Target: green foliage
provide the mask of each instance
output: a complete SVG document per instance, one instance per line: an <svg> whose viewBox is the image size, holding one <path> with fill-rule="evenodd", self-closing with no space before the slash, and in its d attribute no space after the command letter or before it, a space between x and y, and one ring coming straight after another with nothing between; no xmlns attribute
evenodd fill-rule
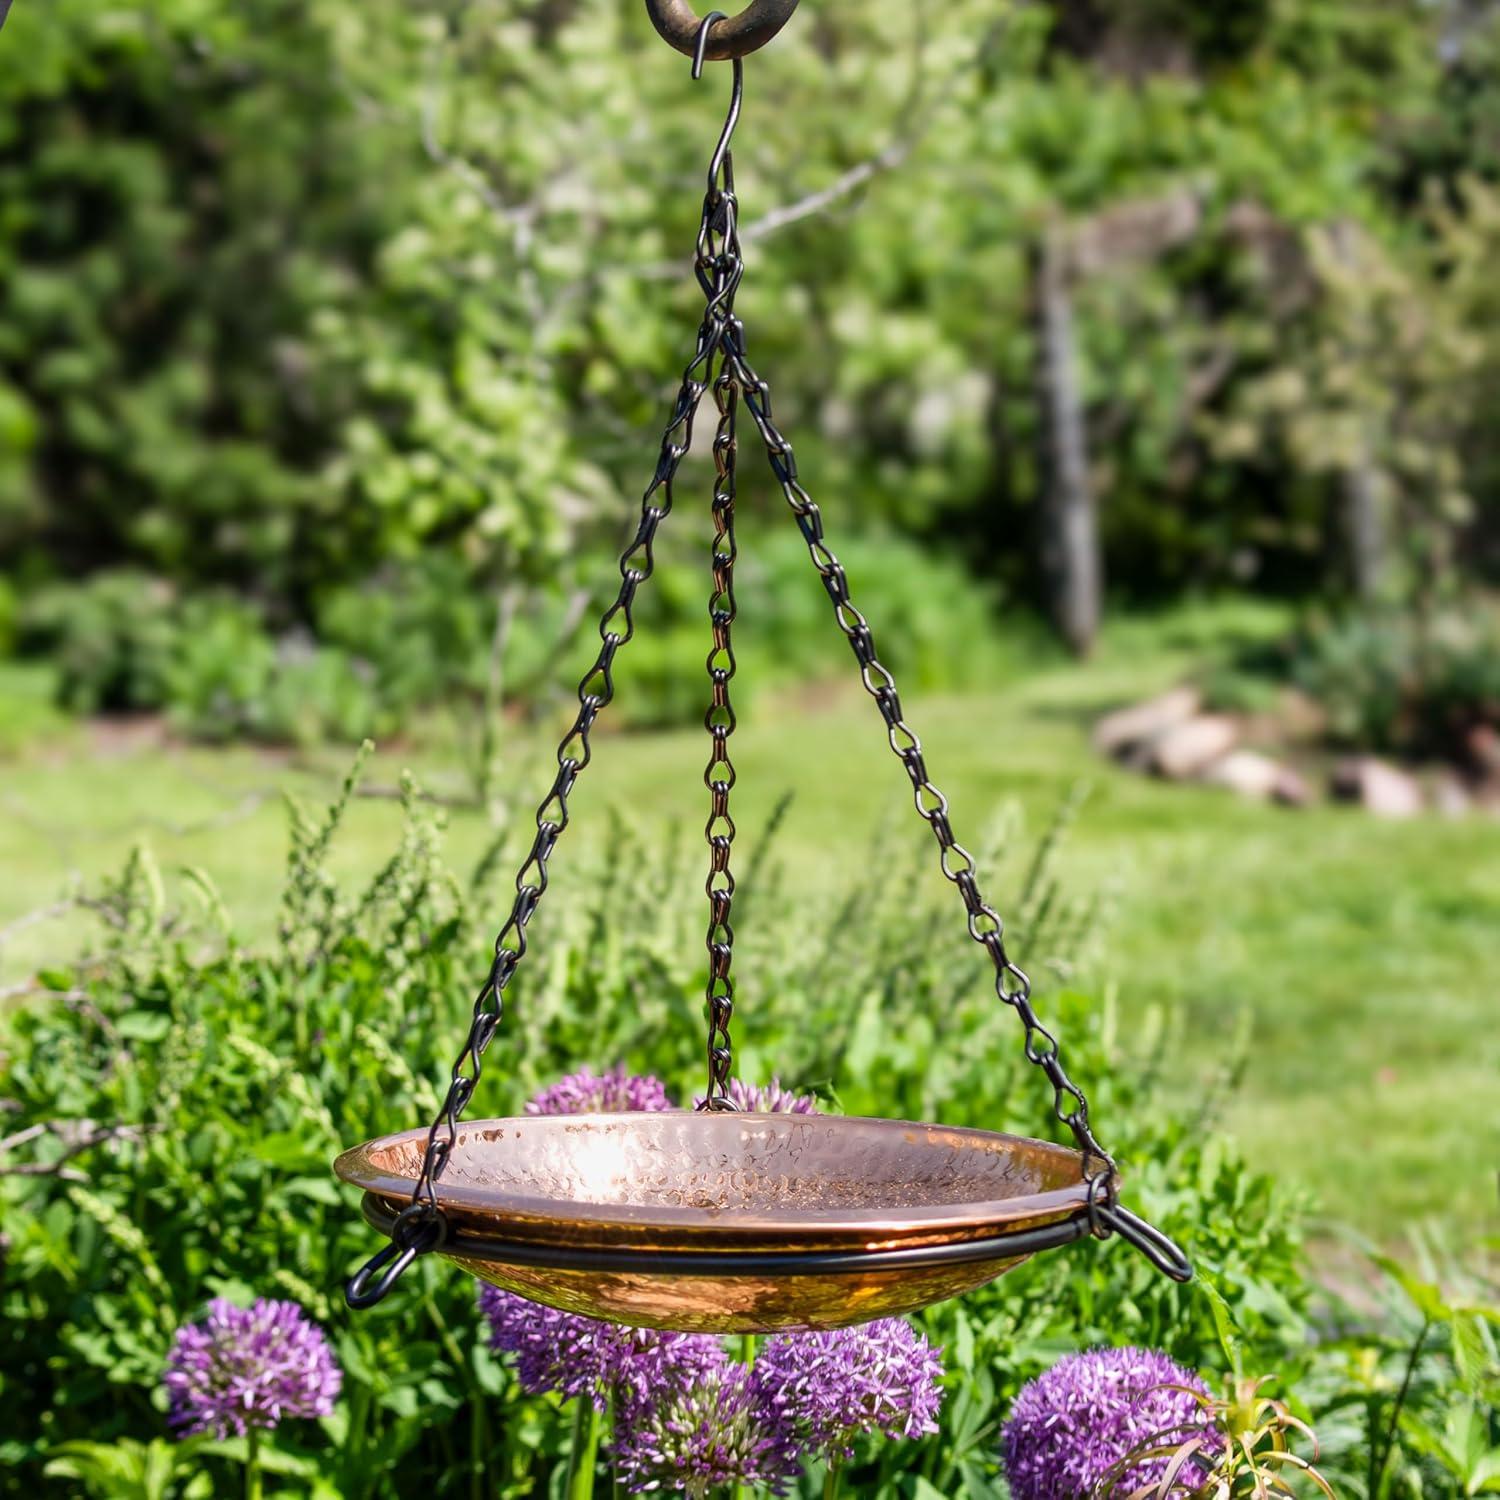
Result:
<svg viewBox="0 0 1500 1500"><path fill-rule="evenodd" d="M50 587L29 600L22 618L23 637L36 651L48 654L58 668L57 690L60 702L74 711L127 710L157 707L165 701L170 658L177 639L174 596L166 585L136 572L100 573L79 588Z"/></svg>
<svg viewBox="0 0 1500 1500"><path fill-rule="evenodd" d="M473 908L489 882L462 888L441 863L440 826L407 789L406 829L396 854L363 888L343 889L327 869L354 775L341 798L321 815L295 806L280 944L257 956L194 924L142 850L96 900L108 942L77 974L57 973L6 1021L8 1131L41 1127L15 1150L40 1172L0 1177L0 1227L8 1238L0 1380L14 1435L0 1450L0 1493L32 1493L42 1466L100 1495L191 1494L205 1471L217 1489L230 1482L223 1449L196 1448L197 1466L162 1448L161 1365L173 1330L214 1294L292 1296L330 1329L347 1381L339 1411L319 1427L290 1426L276 1435L267 1462L322 1493L350 1496L444 1488L481 1471L498 1494L528 1494L563 1462L567 1426L552 1402L525 1399L478 1342L471 1283L437 1263L417 1267L392 1305L354 1317L337 1301L336 1284L370 1249L370 1236L327 1168L340 1146L427 1117L463 1021L468 983L485 959ZM1017 1386L1063 1350L1108 1338L1162 1343L1187 1362L1214 1365L1225 1325L1266 1366L1301 1359L1307 1302L1293 1205L1204 1128L1211 1099L1182 1114L1147 1105L1171 1046L1164 1026L1122 1039L1113 1012L1068 987L1048 1000L1076 1074L1095 1086L1096 1119L1127 1165L1133 1201L1185 1239L1206 1273L1197 1289L1168 1285L1123 1245L1086 1245L1027 1265L990 1290L933 1310L928 1327L948 1348L953 1387L944 1435L919 1447L868 1454L849 1482L858 1494L905 1494L916 1474L948 1496L993 1494L995 1428ZM969 944L928 942L940 892L894 872L879 845L820 921L779 891L774 843L752 851L745 868L742 967L765 1000L739 1048L744 1072L815 1087L845 1108L1035 1130L1046 1115L1041 1092ZM656 907L651 890L676 881L681 853L620 826L593 859L589 907L554 909L538 919L533 967L518 978L487 1109L515 1110L530 1091L583 1059L654 1069L684 1098L699 1084L701 987L697 913ZM1011 867L1016 933L1044 973L1071 985L1094 971L1104 917L1097 899L1064 897L1054 875L1061 826L1021 868Z"/></svg>
<svg viewBox="0 0 1500 1500"><path fill-rule="evenodd" d="M1301 1390L1305 1400L1316 1407L1325 1451L1322 1467L1343 1494L1363 1500L1393 1500L1404 1496L1481 1494L1500 1484L1500 1362L1495 1339L1500 1323L1500 1293L1491 1268L1474 1271L1431 1232L1416 1235L1412 1264L1362 1246L1378 1279L1363 1288L1355 1306L1334 1304L1326 1355Z"/></svg>
<svg viewBox="0 0 1500 1500"><path fill-rule="evenodd" d="M1296 638L1283 648L1286 671L1328 712L1330 735L1340 744L1416 756L1442 756L1463 764L1476 755L1475 732L1500 728L1500 613L1478 601L1464 612L1446 611L1428 620L1388 610L1311 618Z"/></svg>
<svg viewBox="0 0 1500 1500"><path fill-rule="evenodd" d="M640 16L611 1L482 0L457 12L373 2L174 0L144 8L60 0L13 14L6 45L30 61L0 84L0 442L0 540L26 585L108 569L161 577L188 596L222 585L253 604L274 639L297 627L358 660L349 604L427 567L484 600L540 582L562 594L617 530L649 472L649 440L690 343L696 299L684 270L717 100L685 76ZM1083 374L1113 580L1129 594L1252 575L1297 587L1330 575L1321 555L1342 443L1305 440L1370 424L1389 476L1441 511L1458 495L1485 513L1500 469L1481 394L1495 355L1486 266L1493 263L1494 28L1412 0L1265 0L1211 12L1182 0L1006 6L956 0L929 14L886 0L794 24L753 79L738 160L747 221L833 188L827 211L793 214L753 256L745 309L753 350L795 423L803 470L831 510L925 538L957 534L975 572L1028 581L1039 429L1029 254L1044 225L1104 226L1174 197L1200 205L1199 232L1164 255L1132 254L1128 234L1076 288ZM1379 256L1364 293L1318 252L1331 225L1353 225ZM300 672L336 698L332 722L361 717L349 669L323 659ZM407 686L375 693L366 720L402 714L418 701ZM286 686L268 716L306 735L311 714ZM221 665L195 669L194 696L234 694ZM395 650L390 682L422 679L421 665ZM747 483L748 513L780 503ZM465 640L488 629L449 618Z"/></svg>
<svg viewBox="0 0 1500 1500"><path fill-rule="evenodd" d="M895 534L855 535L830 540L850 578L853 601L867 610L883 659L905 687L929 692L992 684L1012 663L996 633L995 591L977 580L959 561L919 547ZM736 706L742 713L760 690L851 677L856 670L801 537L787 518L778 517L776 529L763 536L741 534L734 582L739 615L735 633L737 673L733 688ZM637 636L620 656L618 709L623 721L641 726L701 721L706 705L709 575L706 565L687 562L682 538L675 540L650 595L642 595Z"/></svg>
<svg viewBox="0 0 1500 1500"><path fill-rule="evenodd" d="M472 587L455 561L439 555L328 593L317 610L318 636L295 629L274 637L263 614L230 594L179 596L165 584L135 573L99 573L80 585L53 585L33 595L21 617L27 645L56 662L58 699L74 711L167 711L178 732L210 743L243 737L305 744L393 733L427 707L458 701L493 715L495 694L536 707L570 690L594 651L593 618L602 607L602 587L567 602L550 590L508 590L494 596ZM974 579L961 565L894 535L855 536L838 548L862 597L878 602L877 635L891 667L913 688L944 691L990 681L1008 665L994 634L994 590ZM744 619L738 641L743 671L735 696L743 709L758 688L779 688L850 672L847 651L800 536L785 517L786 523L761 540L745 540L736 586ZM707 569L688 562L685 536L664 543L658 575L640 597L638 636L621 658L619 716L628 725L676 725L700 719L706 705Z"/></svg>

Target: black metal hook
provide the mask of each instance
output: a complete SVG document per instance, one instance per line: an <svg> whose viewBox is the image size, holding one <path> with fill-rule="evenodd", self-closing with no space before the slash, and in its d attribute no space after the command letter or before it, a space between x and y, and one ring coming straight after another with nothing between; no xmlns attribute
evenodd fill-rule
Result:
<svg viewBox="0 0 1500 1500"><path fill-rule="evenodd" d="M722 19L714 28L714 34L703 55L709 60L739 59L763 46L783 29L800 0L753 0L735 17ZM688 56L697 57L703 40L700 23L688 0L645 0L647 11L659 34L674 47Z"/></svg>
<svg viewBox="0 0 1500 1500"><path fill-rule="evenodd" d="M361 1310L374 1306L384 1298L416 1258L418 1253L414 1248L401 1249L393 1242L383 1247L345 1284L345 1300L350 1309ZM382 1273L372 1286L371 1279L378 1272Z"/></svg>
<svg viewBox="0 0 1500 1500"><path fill-rule="evenodd" d="M699 26L693 54L693 61L691 75L694 81L701 79L706 56L706 50L710 32L717 22L728 19L727 13L715 9L707 15Z"/></svg>

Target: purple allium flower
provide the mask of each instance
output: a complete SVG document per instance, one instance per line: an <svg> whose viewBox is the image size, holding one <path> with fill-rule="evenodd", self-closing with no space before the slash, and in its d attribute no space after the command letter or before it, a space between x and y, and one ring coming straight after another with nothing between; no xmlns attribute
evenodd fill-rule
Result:
<svg viewBox="0 0 1500 1500"><path fill-rule="evenodd" d="M766 1086L747 1085L738 1078L730 1079L728 1085L728 1096L737 1109L747 1112L767 1112L809 1114L820 1113L815 1096L796 1094L783 1088L778 1078L774 1076ZM701 1097L695 1100L695 1105L701 1107L704 1101Z"/></svg>
<svg viewBox="0 0 1500 1500"><path fill-rule="evenodd" d="M823 1332L778 1334L767 1341L755 1365L755 1379L767 1401L798 1432L803 1447L841 1457L851 1457L855 1440L877 1430L892 1438L913 1438L937 1431L936 1417L942 1403L940 1351L904 1319L882 1319L862 1326Z"/></svg>
<svg viewBox="0 0 1500 1500"><path fill-rule="evenodd" d="M205 1321L180 1328L169 1356L164 1381L170 1397L169 1422L184 1434L207 1432L219 1438L244 1435L250 1427L274 1429L283 1418L312 1418L330 1414L342 1384L341 1372L321 1331L294 1302L262 1299L246 1310L220 1298L210 1303Z"/></svg>
<svg viewBox="0 0 1500 1500"><path fill-rule="evenodd" d="M675 1109L662 1082L651 1075L628 1075L621 1063L599 1076L586 1067L561 1079L542 1091L525 1105L526 1113L532 1115L566 1115L600 1112L668 1112Z"/></svg>
<svg viewBox="0 0 1500 1500"><path fill-rule="evenodd" d="M1114 1466L1140 1447L1179 1444L1201 1434L1212 1434L1207 1417L1189 1391L1208 1392L1200 1378L1159 1351L1122 1347L1067 1355L1019 1392L1003 1434L1004 1465L1014 1500L1073 1500L1092 1495ZM1136 1465L1121 1477L1124 1492L1162 1479L1168 1460L1160 1459ZM1208 1467L1190 1462L1181 1474L1186 1487L1205 1481Z"/></svg>
<svg viewBox="0 0 1500 1500"><path fill-rule="evenodd" d="M661 1491L700 1500L730 1485L751 1485L781 1496L800 1471L796 1435L775 1407L764 1401L755 1378L746 1366L725 1360L720 1369L674 1391L656 1394L652 1400L624 1402L619 1414L614 1460L616 1471L631 1493Z"/></svg>
<svg viewBox="0 0 1500 1500"><path fill-rule="evenodd" d="M645 1401L657 1393L684 1389L722 1368L726 1360L721 1344L712 1336L637 1329L556 1310L481 1282L478 1292L478 1306L490 1325L492 1350L514 1356L520 1385L531 1395L554 1391L566 1399L586 1397L604 1411L612 1390L619 1397Z"/></svg>

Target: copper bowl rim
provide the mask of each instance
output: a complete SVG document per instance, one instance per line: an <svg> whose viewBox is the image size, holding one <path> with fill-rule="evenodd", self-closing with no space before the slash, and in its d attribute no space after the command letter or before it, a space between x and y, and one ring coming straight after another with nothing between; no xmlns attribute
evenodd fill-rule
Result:
<svg viewBox="0 0 1500 1500"><path fill-rule="evenodd" d="M857 1244L972 1237L990 1230L1043 1223L1087 1211L1089 1188L1083 1177L1081 1153L1052 1142L959 1126L847 1116L737 1113L715 1115L682 1111L673 1118L709 1122L750 1121L772 1130L787 1131L814 1121L837 1130L849 1125L895 1137L915 1132L979 1149L1023 1148L1077 1174L1065 1186L1001 1199L902 1208L842 1209L796 1209L782 1213L718 1211L695 1206L594 1203L445 1181L439 1184L437 1202L455 1224L492 1229L503 1226L507 1239L618 1242L646 1237L663 1249L711 1242L722 1245L764 1244L769 1236L782 1243ZM416 1178L393 1173L376 1159L394 1148L425 1142L429 1126L374 1139L342 1153L333 1164L337 1177L397 1207L410 1199ZM461 1135L497 1128L586 1129L624 1122L639 1125L662 1116L645 1113L510 1117L471 1121L461 1127Z"/></svg>

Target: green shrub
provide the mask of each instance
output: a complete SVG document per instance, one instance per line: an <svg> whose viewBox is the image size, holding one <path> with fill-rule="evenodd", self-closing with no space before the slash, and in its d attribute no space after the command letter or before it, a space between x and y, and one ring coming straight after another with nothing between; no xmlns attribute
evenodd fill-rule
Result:
<svg viewBox="0 0 1500 1500"><path fill-rule="evenodd" d="M1359 748L1461 759L1469 752L1468 737L1479 726L1500 727L1500 609L1476 601L1466 610L1450 609L1429 618L1403 612L1364 612L1310 620L1290 648L1292 679L1326 708L1331 736L1339 743Z"/></svg>
<svg viewBox="0 0 1500 1500"><path fill-rule="evenodd" d="M276 668L276 652L257 613L232 599L202 599L187 600L176 619L174 644L165 667L164 696L175 726L196 738L209 741L225 741L238 737L258 715Z"/></svg>
<svg viewBox="0 0 1500 1500"><path fill-rule="evenodd" d="M997 624L997 589L972 575L962 562L893 533L876 531L831 538L831 545L848 572L853 600L867 614L884 662L908 691L940 691L991 683L1013 666ZM755 516L741 523L735 587L739 615L734 634L738 671L732 688L736 705L742 712L759 690L789 688L800 683L856 679L857 669L803 541L787 516L776 512L769 519ZM707 702L705 663L709 648L707 559L685 559L686 541L675 538L649 594L643 592L638 636L620 656L618 708L622 721L638 725L686 724L702 718Z"/></svg>
<svg viewBox="0 0 1500 1500"><path fill-rule="evenodd" d="M283 649L247 727L259 738L307 747L331 740L347 743L374 733L392 733L400 722L390 706L382 702L368 665L334 648Z"/></svg>
<svg viewBox="0 0 1500 1500"><path fill-rule="evenodd" d="M593 626L616 579L601 555L592 569L595 597L570 603L555 591L519 591L508 599L478 587L455 561L440 554L327 593L317 611L318 639L294 631L274 640L261 612L222 592L181 598L167 584L134 573L102 574L80 584L50 586L27 601L25 642L33 652L58 660L60 700L75 711L166 709L179 732L211 742L243 736L302 744L394 734L435 703L484 703L493 671L508 702L546 702L569 691L598 646ZM989 681L1008 664L995 632L994 590L970 577L963 566L894 535L854 536L840 550L862 601L868 602L884 657L906 687L938 691ZM744 619L736 637L742 665L734 695L742 712L758 690L853 673L852 661L797 531L778 513L775 527L757 524L746 538L736 586ZM635 726L688 724L701 718L708 700L704 664L709 648L707 555L688 561L689 539L679 535L664 552L657 574L640 596L637 637L620 657L618 719ZM491 661L497 613L503 606L509 623L498 664Z"/></svg>
<svg viewBox="0 0 1500 1500"><path fill-rule="evenodd" d="M18 603L15 589L6 578L0 576L0 660L9 657L15 648L18 623Z"/></svg>
<svg viewBox="0 0 1500 1500"><path fill-rule="evenodd" d="M480 587L456 559L437 554L403 566L392 566L361 585L329 590L316 609L318 639L362 664L384 711L398 724L416 709L460 692L481 693L497 604L491 592Z"/></svg>
<svg viewBox="0 0 1500 1500"><path fill-rule="evenodd" d="M122 571L99 573L80 585L51 585L27 600L21 616L21 643L34 654L48 654L57 665L59 702L75 712L154 710L167 703L169 666L176 641L176 597L165 582L140 573Z"/></svg>

